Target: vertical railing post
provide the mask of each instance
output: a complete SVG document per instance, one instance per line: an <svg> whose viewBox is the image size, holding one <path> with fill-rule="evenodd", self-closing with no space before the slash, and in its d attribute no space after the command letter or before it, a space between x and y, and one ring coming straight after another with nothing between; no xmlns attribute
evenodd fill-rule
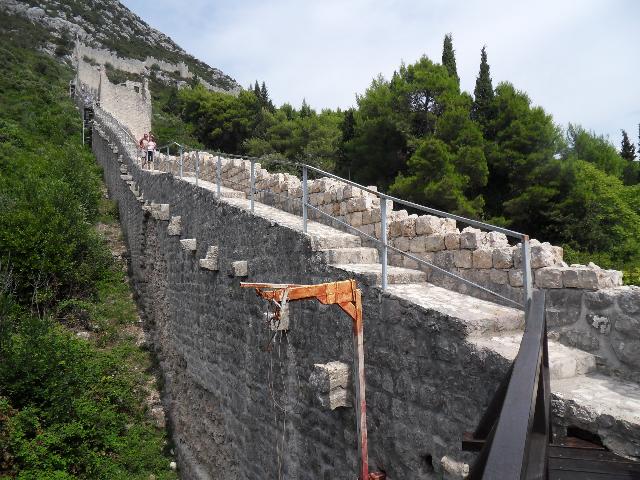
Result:
<svg viewBox="0 0 640 480"><path fill-rule="evenodd" d="M179 148L179 154L180 156L179 173L181 179L183 176L183 148L181 145Z"/></svg>
<svg viewBox="0 0 640 480"><path fill-rule="evenodd" d="M221 195L221 159L220 155L217 156L216 177L217 198L220 199Z"/></svg>
<svg viewBox="0 0 640 480"><path fill-rule="evenodd" d="M523 272L524 303L525 313L525 323L527 320L529 302L531 301L533 292L533 283L531 265L531 258L530 241L528 235L524 235L522 239L522 260L521 264Z"/></svg>
<svg viewBox="0 0 640 480"><path fill-rule="evenodd" d="M199 169L199 152L200 151L196 150L195 161L195 182L196 186L198 185Z"/></svg>
<svg viewBox="0 0 640 480"><path fill-rule="evenodd" d="M308 170L305 164L303 167L303 180L302 184L303 190L303 203L302 207L303 211L303 232L307 234L308 212L307 208L308 198Z"/></svg>
<svg viewBox="0 0 640 480"><path fill-rule="evenodd" d="M387 257L388 253L387 242L387 201L386 196L380 195L381 225L380 238L381 242L381 286L383 291L385 291L387 287Z"/></svg>
<svg viewBox="0 0 640 480"><path fill-rule="evenodd" d="M250 201L251 211L253 214L254 210L254 201L255 179L255 160L251 158L250 179Z"/></svg>

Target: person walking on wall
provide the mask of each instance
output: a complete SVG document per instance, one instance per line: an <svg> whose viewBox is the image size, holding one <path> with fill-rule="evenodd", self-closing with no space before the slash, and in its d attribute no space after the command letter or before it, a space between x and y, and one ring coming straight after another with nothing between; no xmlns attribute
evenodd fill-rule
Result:
<svg viewBox="0 0 640 480"><path fill-rule="evenodd" d="M153 169L153 164L156 146L155 138L152 133L149 133L149 139L147 143L147 161L149 165L149 169Z"/></svg>
<svg viewBox="0 0 640 480"><path fill-rule="evenodd" d="M143 169L144 168L147 162L147 147L149 140L149 136L146 132L141 139L139 141L139 156L141 159Z"/></svg>

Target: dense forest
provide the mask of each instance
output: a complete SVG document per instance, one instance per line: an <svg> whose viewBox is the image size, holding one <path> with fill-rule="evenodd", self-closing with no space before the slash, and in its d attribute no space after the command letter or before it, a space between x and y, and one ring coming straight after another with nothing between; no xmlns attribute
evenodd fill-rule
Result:
<svg viewBox="0 0 640 480"><path fill-rule="evenodd" d="M170 480L178 477L170 467L168 436L149 418L146 401L153 363L149 353L138 347L129 330L137 325L138 317L122 265L116 262L96 225L118 232L117 207L104 197L101 171L88 147L82 145L80 116L68 95L68 82L74 74L70 68L34 50L23 34L21 40L5 37L0 52L0 290L0 477L24 480L109 479Z"/></svg>
<svg viewBox="0 0 640 480"><path fill-rule="evenodd" d="M573 123L564 129L555 124L551 115L532 103L528 95L506 81L493 86L486 47L481 49L479 70L473 95L460 89L451 34L444 38L441 64L424 56L411 65L401 64L389 80L378 75L363 94L357 96L357 109L315 111L304 101L299 110L286 103L277 108L270 99L266 83L252 85L237 96L208 91L196 85L178 90L155 84L155 127L162 138L176 137L223 152L305 162L423 204L527 232L534 237L564 245L569 262L593 261L603 266L624 269L627 282L640 282L640 167L634 144L625 131L620 152L604 137Z"/></svg>

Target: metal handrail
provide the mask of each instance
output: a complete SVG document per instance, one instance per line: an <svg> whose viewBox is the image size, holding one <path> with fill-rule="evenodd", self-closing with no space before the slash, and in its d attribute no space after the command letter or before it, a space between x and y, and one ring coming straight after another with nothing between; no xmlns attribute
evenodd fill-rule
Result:
<svg viewBox="0 0 640 480"><path fill-rule="evenodd" d="M195 151L195 182L197 186L200 174L200 151L216 156L216 187L218 199L221 195L221 157L246 160L250 162L249 196L251 213L255 210L255 193L259 193L256 188L255 164L264 161L300 168L302 172L302 214L303 232L307 234L308 214L309 208L343 226L376 243L381 251L381 286L384 292L388 285L388 251L395 252L463 283L525 310L525 316L528 312L525 307L532 296L533 289L530 256L530 243L528 235L519 232L414 203L367 187L325 171L317 167L303 163L291 162L275 159L211 152L191 147L172 141L158 149L167 149L167 159L169 159L169 146L174 145L180 146L180 177L183 177L183 154L187 151ZM448 218L485 230L491 230L521 240L524 298L522 303L500 294L416 256L390 245L387 238L387 200L402 205L442 217ZM381 238L379 239L317 208L309 203L308 182L308 174L309 170L376 196L380 200L381 218ZM100 108L108 117L137 147L137 143L129 131L112 116ZM300 200L286 197L291 200Z"/></svg>

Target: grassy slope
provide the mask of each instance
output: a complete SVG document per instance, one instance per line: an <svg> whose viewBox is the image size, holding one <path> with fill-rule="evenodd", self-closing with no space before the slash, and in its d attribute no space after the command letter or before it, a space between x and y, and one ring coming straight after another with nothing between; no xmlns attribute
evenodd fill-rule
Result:
<svg viewBox="0 0 640 480"><path fill-rule="evenodd" d="M117 226L116 208L102 196L101 173L89 151L81 145L79 115L66 95L67 83L73 72L48 58L23 47L33 47L29 37L41 34L27 30L6 36L0 54L0 252L0 477L24 479L145 479L173 479L178 477L169 468L168 442L165 431L156 427L147 414L146 399L153 381L151 355L136 345L137 313L123 268L113 260L106 241L95 229L98 222L104 228ZM85 331L88 339L79 338L74 332Z"/></svg>

